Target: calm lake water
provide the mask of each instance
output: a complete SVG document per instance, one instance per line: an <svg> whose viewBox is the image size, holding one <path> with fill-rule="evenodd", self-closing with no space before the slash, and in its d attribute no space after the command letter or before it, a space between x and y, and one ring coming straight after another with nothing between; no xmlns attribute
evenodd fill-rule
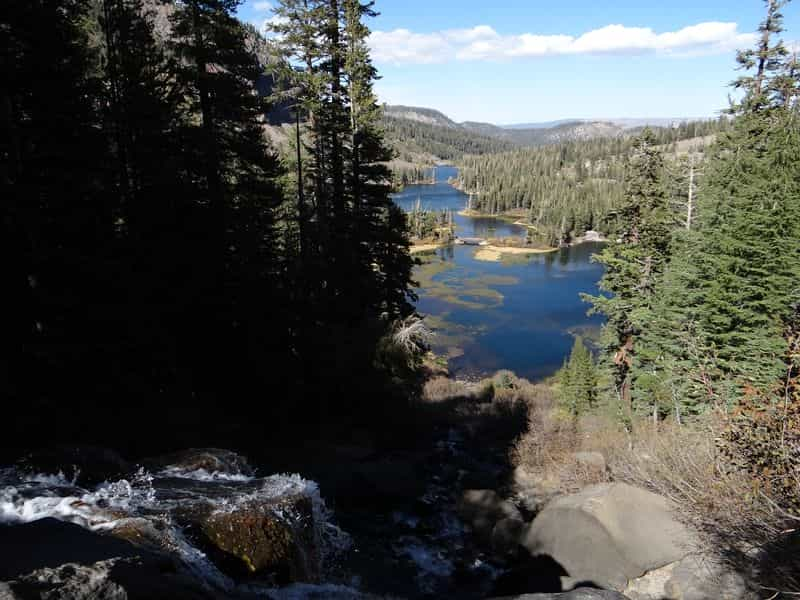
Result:
<svg viewBox="0 0 800 600"><path fill-rule="evenodd" d="M595 336L602 322L601 317L585 315L589 306L580 299L580 292L597 293L597 283L602 274L602 267L590 261L591 254L599 252L602 244L582 244L547 254L519 256L500 262L487 262L474 259L477 246L452 246L419 256L423 262L415 271L416 279L420 282L418 310L437 333L432 348L438 354L448 357L451 371L461 377L484 376L500 369L508 369L533 381L554 374L569 353L575 335ZM453 167L438 167L436 185L411 185L394 197L397 204L409 211L420 198L423 208L461 210L467 206L468 197L446 182L458 172ZM473 218L456 215L457 235L464 237L496 237L525 236L525 229L507 221L491 218Z"/></svg>

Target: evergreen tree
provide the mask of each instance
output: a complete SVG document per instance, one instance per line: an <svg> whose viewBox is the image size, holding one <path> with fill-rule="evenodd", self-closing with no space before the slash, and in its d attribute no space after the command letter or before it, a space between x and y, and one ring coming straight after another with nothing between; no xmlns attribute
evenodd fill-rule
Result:
<svg viewBox="0 0 800 600"><path fill-rule="evenodd" d="M592 310L603 314L608 318L603 330L603 361L612 374L615 395L625 418L630 418L636 408L632 391L632 383L636 340L651 308L655 295L655 288L669 255L669 209L663 176L664 167L661 153L655 146L655 138L648 129L635 142L629 161L625 199L616 214L618 242L609 245L595 259L607 268L599 285L609 296L584 297L594 305Z"/></svg>
<svg viewBox="0 0 800 600"><path fill-rule="evenodd" d="M744 92L743 100L732 107L736 117L731 130L721 135L708 162L706 173L698 192L697 228L675 238L676 252L659 289L657 305L649 316L644 345L647 349L643 369L650 373L654 388L671 389L676 410L701 410L710 403L731 402L750 389L768 390L781 375L785 344L783 323L800 275L797 258L800 254L800 196L798 163L800 148L800 134L795 113L796 93L784 78L793 71L794 57L787 57L781 42L773 40L781 30L780 2L767 1L767 16L760 28L762 35L756 49L739 53L739 65L754 72L741 77L735 85Z"/></svg>
<svg viewBox="0 0 800 600"><path fill-rule="evenodd" d="M565 361L557 376L560 386L559 395L562 407L573 417L577 417L595 408L596 402L597 376L593 357L583 343L582 339L578 337L574 343L569 359Z"/></svg>
<svg viewBox="0 0 800 600"><path fill-rule="evenodd" d="M365 17L375 17L374 2L363 3L358 0L344 0L344 27L346 46L345 73L350 104L350 123L351 133L348 189L352 200L353 223L361 235L366 235L368 244L360 244L359 264L361 272L360 281L372 283L362 289L373 302L373 314L392 320L407 316L413 310L409 303L412 260L409 254L404 215L391 200L391 175L385 163L392 157L392 150L385 144L380 126L381 110L373 90L373 83L377 78L377 72L370 59L367 41L370 31L363 21Z"/></svg>

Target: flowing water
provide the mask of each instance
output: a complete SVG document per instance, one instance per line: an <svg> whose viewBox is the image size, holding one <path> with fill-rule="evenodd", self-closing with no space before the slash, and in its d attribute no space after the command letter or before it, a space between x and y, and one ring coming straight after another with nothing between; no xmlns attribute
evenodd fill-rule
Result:
<svg viewBox="0 0 800 600"><path fill-rule="evenodd" d="M192 470L168 468L150 473L142 468L123 479L107 481L95 486L83 486L59 473L35 473L9 467L0 470L0 536L4 526L20 525L48 518L69 522L99 533L113 533L114 529L144 524L159 532L161 548L179 559L194 579L213 596L222 598L245 592L257 597L281 599L308 596L326 588L315 585L297 596L297 588L280 589L265 585L249 584L243 587L221 571L187 532L188 528L177 515L196 506L204 506L213 512L230 512L252 503L271 505L284 498L303 496L311 501L316 541L322 565L350 547L350 538L331 522L331 515L320 495L317 484L295 475L275 475L259 479L247 472ZM294 516L287 513L279 517L291 520ZM350 597L346 592L336 597Z"/></svg>
<svg viewBox="0 0 800 600"><path fill-rule="evenodd" d="M501 369L508 369L533 381L548 376L556 371L568 353L575 335L591 338L596 335L602 322L600 317L587 317L588 305L580 299L580 293L596 294L602 267L591 261L591 256L600 250L602 244L586 243L544 254L518 256L498 262L476 260L477 246L453 245L420 256L423 262L414 273L420 284L417 308L437 334L433 346L435 353L448 357L451 371L457 377L482 376ZM460 211L467 206L468 196L448 183L448 179L456 176L457 170L451 167L438 167L436 185L410 185L395 197L395 202L408 211L419 202L424 209ZM503 219L488 217L474 218L455 214L458 237L525 237L526 228Z"/></svg>

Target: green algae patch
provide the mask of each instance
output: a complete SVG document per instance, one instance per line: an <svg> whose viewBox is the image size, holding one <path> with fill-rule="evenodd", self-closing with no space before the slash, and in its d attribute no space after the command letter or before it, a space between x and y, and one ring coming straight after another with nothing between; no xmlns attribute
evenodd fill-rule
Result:
<svg viewBox="0 0 800 600"><path fill-rule="evenodd" d="M505 286L510 286L520 284L520 279L514 276L498 275L493 275L489 274L478 278L472 278L476 281L488 286L492 285Z"/></svg>
<svg viewBox="0 0 800 600"><path fill-rule="evenodd" d="M478 310L495 308L501 306L504 300L504 295L489 285L514 285L519 281L512 277L488 275L479 277L465 278L461 277L454 262L434 259L418 265L414 274L423 295L435 298L455 306Z"/></svg>

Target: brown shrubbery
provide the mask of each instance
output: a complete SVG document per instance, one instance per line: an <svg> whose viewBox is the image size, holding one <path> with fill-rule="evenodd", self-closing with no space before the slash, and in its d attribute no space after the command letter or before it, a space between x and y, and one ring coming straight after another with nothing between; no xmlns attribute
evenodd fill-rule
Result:
<svg viewBox="0 0 800 600"><path fill-rule="evenodd" d="M800 454L797 448L799 401L789 409L776 405L768 409L742 408L732 415L713 414L690 424L680 425L670 422L653 423L647 419L634 424L631 434L610 419L594 416L571 420L560 415L551 401L529 409L529 431L520 438L512 452L515 463L536 476L556 493L569 493L605 478L643 487L672 499L678 506L679 516L703 533L709 550L717 555L732 568L746 576L758 591L800 592L800 521L791 511L800 495L798 484ZM606 459L609 471L602 475L588 469L573 458L575 452L599 451ZM744 468L749 464L761 464L759 470ZM785 447L780 451L779 436L784 436ZM761 456L760 462L749 456L748 452Z"/></svg>

